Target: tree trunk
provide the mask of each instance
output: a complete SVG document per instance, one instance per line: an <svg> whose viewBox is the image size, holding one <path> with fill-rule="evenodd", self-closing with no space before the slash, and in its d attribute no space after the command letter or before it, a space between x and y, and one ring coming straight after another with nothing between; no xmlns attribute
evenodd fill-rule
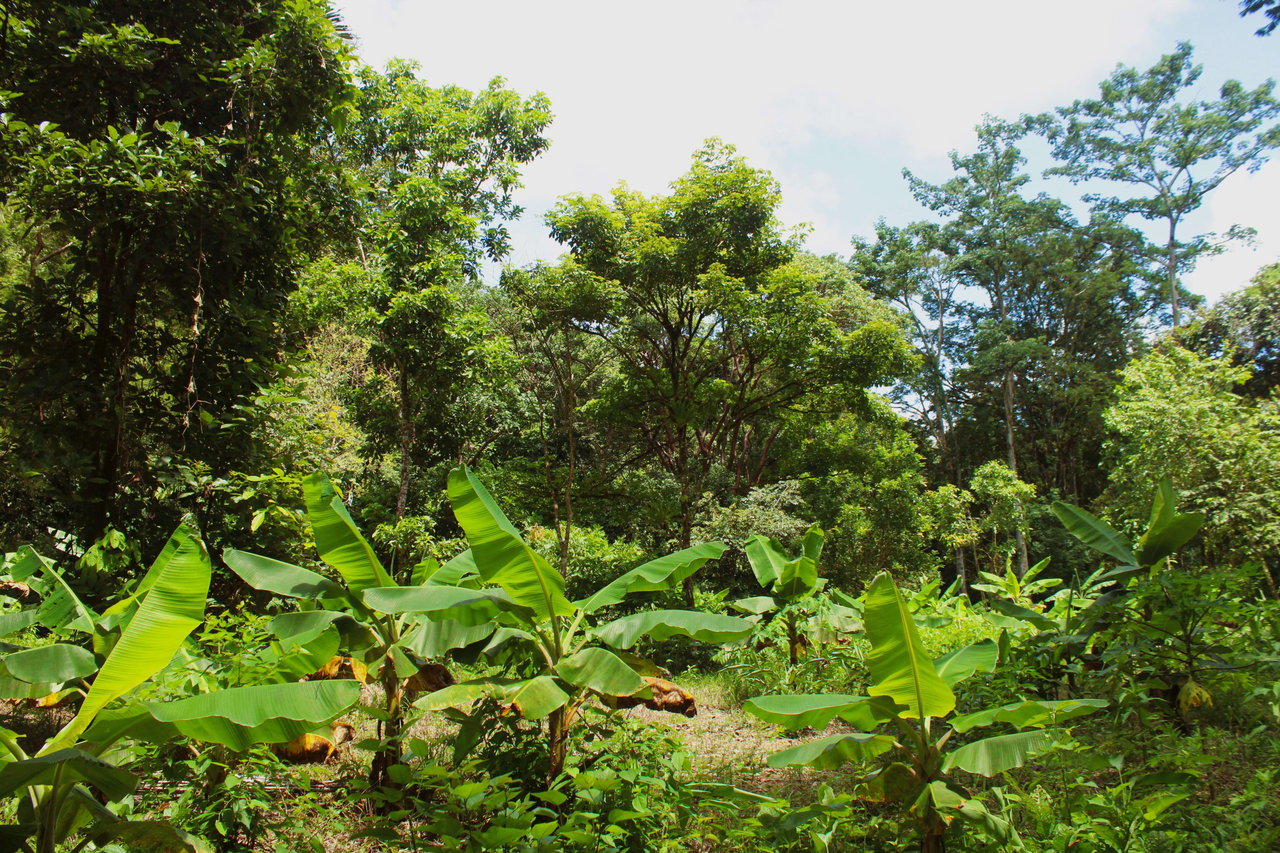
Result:
<svg viewBox="0 0 1280 853"><path fill-rule="evenodd" d="M400 466L395 515L396 522L403 519L406 511L411 471L411 455L414 438L414 431L412 423L408 374L404 365L397 365L399 397L398 404L398 414L400 441Z"/></svg>
<svg viewBox="0 0 1280 853"><path fill-rule="evenodd" d="M549 789L563 771L567 756L568 705L564 705L554 710L548 717L549 759L547 783Z"/></svg>
<svg viewBox="0 0 1280 853"><path fill-rule="evenodd" d="M1177 258L1175 234L1176 230L1176 221L1171 219L1169 225L1169 236L1166 251L1166 272L1167 276L1172 325L1176 329L1180 324L1180 311L1177 282Z"/></svg>
<svg viewBox="0 0 1280 853"><path fill-rule="evenodd" d="M1004 376L1004 392L1003 396L1006 431L1006 438L1008 461L1009 466L1014 475L1018 476L1018 471L1014 429L1014 396L1013 371L1007 370ZM1029 560L1026 539L1022 530L1018 529L1015 533L1015 537L1018 557L1018 577L1024 576L1029 568Z"/></svg>

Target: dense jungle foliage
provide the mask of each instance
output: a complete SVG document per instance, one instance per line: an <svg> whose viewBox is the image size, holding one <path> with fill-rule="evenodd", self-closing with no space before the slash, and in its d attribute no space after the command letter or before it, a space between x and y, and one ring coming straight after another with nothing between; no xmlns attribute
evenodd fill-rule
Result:
<svg viewBox="0 0 1280 853"><path fill-rule="evenodd" d="M485 276L508 256L522 170L550 146L551 101L495 80L477 92L427 81L410 62L363 66L342 23L322 0L225 0L216 4L5 0L0 52L0 852L421 850L600 851L1259 851L1280 848L1280 262L1209 307L1180 278L1230 235L1187 234L1185 220L1223 180L1255 170L1280 143L1280 107L1271 84L1226 83L1206 101L1188 43L1145 70L1119 67L1092 96L1036 116L985 120L941 183L905 173L930 220L879 226L846 256L816 256L778 215L783 187L722 140L708 139L664 194L565 195L544 217L561 257ZM1054 188L1085 184L1088 205L1031 191L1026 147L1052 151Z"/></svg>

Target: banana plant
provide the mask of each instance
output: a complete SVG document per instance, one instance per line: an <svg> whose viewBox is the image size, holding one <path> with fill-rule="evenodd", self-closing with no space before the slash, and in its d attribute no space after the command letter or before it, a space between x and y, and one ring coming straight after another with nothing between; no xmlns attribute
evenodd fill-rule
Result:
<svg viewBox="0 0 1280 853"><path fill-rule="evenodd" d="M1205 671L1231 668L1222 655L1230 652L1228 645L1215 641L1212 625L1215 611L1232 607L1228 589L1233 579L1173 571L1172 557L1200 531L1205 519L1203 512L1179 513L1170 479L1163 477L1154 491L1147 526L1132 545L1126 536L1083 509L1057 501L1052 508L1069 532L1088 546L1121 564L1100 574L1099 583L1112 585L1083 612L1084 633L1104 636L1104 655L1123 668L1145 670L1152 687L1169 693L1169 702L1179 722L1185 727L1187 711L1201 704L1212 704L1212 694L1196 679ZM1215 621L1230 622L1224 615Z"/></svg>
<svg viewBox="0 0 1280 853"><path fill-rule="evenodd" d="M748 700L743 709L761 719L793 731L807 726L820 730L839 717L856 731L822 737L774 754L767 760L771 767L808 766L831 770L852 762L866 770L857 781L856 790L863 799L900 804L917 825L921 853L941 853L950 823L957 819L974 823L999 840L1012 838L1013 828L967 792L954 773L964 771L989 777L1018 766L1054 745L1065 733L1051 726L1105 707L1106 701L1092 699L1043 702L1026 700L955 717L955 685L979 671L993 671L998 657L997 644L987 639L932 660L926 655L908 605L887 573L879 574L865 596L864 621L871 650L866 660L871 680L867 695L770 695ZM1020 731L991 736L949 749L952 738L992 724L1006 724Z"/></svg>
<svg viewBox="0 0 1280 853"><path fill-rule="evenodd" d="M500 627L488 644L489 652L500 648L526 668L524 676L480 679L453 685L426 695L415 703L418 709L464 711L479 697L492 697L531 720L547 720L548 781L560 776L566 761L570 729L582 705L593 696L613 698L634 696L650 688L642 676L654 674L656 666L627 652L643 637L661 640L678 635L716 644L744 638L754 625L738 617L685 610L645 610L599 623L593 620L634 593L679 589L684 580L727 548L721 541L702 544L653 560L627 572L583 600L569 601L563 576L525 541L487 490L465 466L450 472L448 490L453 510L471 545L462 558L480 581L479 590L428 584L415 588L369 590L364 597L366 605L389 614L417 614L428 619L476 623L491 619ZM482 720L473 720L460 739L470 738ZM441 595L451 594L455 603L449 608L440 607Z"/></svg>
<svg viewBox="0 0 1280 853"><path fill-rule="evenodd" d="M368 603L377 591L405 589L397 585L355 523L328 476L318 472L303 479L304 501L319 558L338 573L341 583L311 570L252 553L228 548L223 554L224 563L252 587L301 602L299 611L279 615L270 625L282 646L300 651L322 649L321 653L283 654L280 660L293 663L286 675L295 679L315 670L341 648L354 657L369 679L382 687L382 707L373 712L379 722L380 742L370 767L370 785L391 791L396 789L389 769L399 761L399 743L411 709L406 699L406 682L418 672L422 659L414 653L414 632L420 617L377 610ZM466 626L450 621L445 637L437 629L433 639L445 651L485 638L494 630L479 619ZM439 579L460 577L465 571L465 559L446 568L424 564L415 569L413 581L424 585L433 571ZM439 591L426 609L436 611L481 597L473 591ZM445 590L437 583L431 584L434 590Z"/></svg>
<svg viewBox="0 0 1280 853"><path fill-rule="evenodd" d="M67 623L91 637L93 650L69 642L10 652L0 662L10 682L26 682L29 694L50 688L49 682L77 680L89 685L74 717L40 747L28 753L17 734L0 728L0 797L18 798L17 824L0 829L0 852L51 853L72 836L79 836L75 849L118 841L136 849L193 851L209 849L202 842L162 822L122 820L105 805L131 794L139 780L126 769L112 763L113 750L125 739L171 739L184 735L209 740L269 740L290 737L336 715L356 698L331 685L323 693L306 684L286 696L266 697L253 687L222 691L173 702L148 702L135 698L139 688L170 664L190 633L202 622L210 578L210 560L202 542L189 528L179 527L131 593L98 615L82 604L51 562L25 547L13 562L15 574L50 581L32 585L49 595L12 621L40 625L45 619L69 616Z"/></svg>
<svg viewBox="0 0 1280 853"><path fill-rule="evenodd" d="M800 628L803 617L801 607L812 599L825 587L826 581L818 575L818 564L825 539L824 531L817 525L812 525L802 537L800 553L793 557L787 555L777 539L757 534L749 537L742 546L758 583L769 594L740 599L731 603L735 608L758 617L770 614L782 620L786 631L789 660L792 666L797 665L799 652L804 643ZM828 601L825 619L847 629L856 629L858 625L856 610Z"/></svg>

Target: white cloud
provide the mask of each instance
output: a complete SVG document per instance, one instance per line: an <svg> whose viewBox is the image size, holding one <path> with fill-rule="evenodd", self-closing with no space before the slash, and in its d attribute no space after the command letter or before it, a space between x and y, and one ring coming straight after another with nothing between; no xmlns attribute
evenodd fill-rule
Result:
<svg viewBox="0 0 1280 853"><path fill-rule="evenodd" d="M659 192L687 168L690 154L710 135L733 141L752 163L773 170L784 186L786 220L812 222L811 247L818 251L847 251L850 235L865 232L877 215L897 216L906 194L896 173L905 164L934 180L946 175L945 152L972 147L972 129L985 113L1010 117L1087 97L1118 62L1145 67L1172 47L1171 28L1191 29L1188 16L1231 25L1234 11L1216 0L1078 0L1069 4L1014 0L919 0L913 3L855 0L657 0L635 5L597 0L493 0L471 3L352 0L338 4L366 60L379 65L395 55L421 60L428 81L478 87L500 74L519 92L546 91L556 112L551 149L525 172L527 218L513 230L517 264L556 255L539 216L559 195L573 192L604 193L621 180L645 192ZM1212 228L1267 222L1280 180L1274 167L1257 176L1240 176L1211 198ZM1191 284L1215 292L1236 286L1277 253L1276 236L1262 235L1267 247L1255 255L1239 250L1202 264ZM858 171L869 167L880 171L873 181Z"/></svg>
<svg viewBox="0 0 1280 853"><path fill-rule="evenodd" d="M1257 230L1254 246L1237 243L1230 244L1224 254L1202 260L1186 279L1188 288L1205 296L1212 302L1229 292L1245 287L1262 266L1280 261L1280 230L1277 226L1276 199L1280 198L1280 162L1271 161L1255 174L1238 174L1231 177L1215 191L1194 223L1194 227L1225 234L1233 225L1248 225Z"/></svg>

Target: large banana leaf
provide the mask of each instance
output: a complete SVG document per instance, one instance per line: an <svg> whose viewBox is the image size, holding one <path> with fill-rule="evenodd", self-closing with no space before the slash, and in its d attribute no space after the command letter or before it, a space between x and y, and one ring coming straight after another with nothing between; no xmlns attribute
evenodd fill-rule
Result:
<svg viewBox="0 0 1280 853"><path fill-rule="evenodd" d="M456 649L462 649L487 639L494 633L494 626L490 623L467 625L457 621L447 619L439 621L428 619L420 622L404 636L400 644L426 660L440 657Z"/></svg>
<svg viewBox="0 0 1280 853"><path fill-rule="evenodd" d="M38 621L38 614L35 608L0 614L0 637L34 626Z"/></svg>
<svg viewBox="0 0 1280 853"><path fill-rule="evenodd" d="M951 751L944 760L943 767L944 772L954 769L959 769L988 777L1024 765L1028 759L1050 748L1060 739L1062 732L1058 730L1034 730L987 738L966 744Z"/></svg>
<svg viewBox="0 0 1280 853"><path fill-rule="evenodd" d="M368 588L394 585L392 580L355 524L328 477L322 473L315 473L304 478L303 487L306 506L318 553L323 561L339 572L352 592L358 594Z"/></svg>
<svg viewBox="0 0 1280 853"><path fill-rule="evenodd" d="M299 611L283 613L272 619L267 629L282 640L294 640L305 642L307 638L318 635L322 631L342 620L351 618L337 611L321 610Z"/></svg>
<svg viewBox="0 0 1280 853"><path fill-rule="evenodd" d="M1055 501L1052 505L1051 509L1070 533L1088 546L1113 558L1124 565L1137 565L1137 558L1133 553L1126 538L1105 522L1083 509L1061 501Z"/></svg>
<svg viewBox="0 0 1280 853"><path fill-rule="evenodd" d="M1137 563L1142 566L1150 566L1170 556L1192 539L1204 524L1204 513L1178 513L1175 508L1172 484L1168 478L1163 478L1154 495L1148 528L1139 540L1136 551Z"/></svg>
<svg viewBox="0 0 1280 853"><path fill-rule="evenodd" d="M808 766L820 769L836 769L849 762L862 762L882 754L893 748L895 742L893 736L871 733L849 733L815 739L770 755L767 762L770 767Z"/></svg>
<svg viewBox="0 0 1280 853"><path fill-rule="evenodd" d="M669 590L677 587L681 582L703 566L707 561L720 557L728 547L725 543L716 541L693 546L648 562L625 573L586 599L574 603L588 614L607 606L620 603L629 594L633 592Z"/></svg>
<svg viewBox="0 0 1280 853"><path fill-rule="evenodd" d="M133 792L138 783L137 777L84 751L68 748L20 761L9 761L0 768L0 797L7 797L30 786L77 782L82 782L102 792L110 800L118 800Z"/></svg>
<svg viewBox="0 0 1280 853"><path fill-rule="evenodd" d="M809 727L819 731L824 728L838 716L857 729L867 731L894 717L896 705L886 697L868 697L833 694L791 694L754 697L743 704L743 710L767 722L792 730Z"/></svg>
<svg viewBox="0 0 1280 853"><path fill-rule="evenodd" d="M97 670L97 663L93 653L83 647L66 644L52 644L9 654L3 660L3 667L14 677L30 683L65 682L87 677Z"/></svg>
<svg viewBox="0 0 1280 853"><path fill-rule="evenodd" d="M516 612L526 619L532 619L533 610L516 603L504 590L478 590L429 584L417 587L386 587L367 590L363 597L365 604L376 611L390 614L413 613L427 614L430 618L452 620L468 625L480 625L491 621L501 612Z"/></svg>
<svg viewBox="0 0 1280 853"><path fill-rule="evenodd" d="M762 588L768 589L777 581L788 558L777 539L759 534L754 534L745 541L743 548L754 575Z"/></svg>
<svg viewBox="0 0 1280 853"><path fill-rule="evenodd" d="M645 682L625 661L606 649L595 647L589 647L559 660L554 671L566 681L574 686L587 688L608 696L630 696L645 687Z"/></svg>
<svg viewBox="0 0 1280 853"><path fill-rule="evenodd" d="M675 636L686 636L701 642L720 644L742 639L754 629L753 623L737 617L692 611L672 610L644 611L612 621L594 629L592 633L608 645L620 649L629 649L644 635L659 641Z"/></svg>
<svg viewBox="0 0 1280 853"><path fill-rule="evenodd" d="M926 655L911 614L888 573L881 573L873 581L867 593L864 615L867 636L872 648L866 659L872 682L868 692L874 696L886 696L905 707L900 716L917 719L944 716L954 709L956 701L950 686L940 677L931 659Z"/></svg>
<svg viewBox="0 0 1280 853"><path fill-rule="evenodd" d="M420 710L443 710L447 708L464 708L478 698L489 696L517 705L521 715L528 719L541 719L569 701L570 697L551 676L543 675L528 679L511 679L503 678L481 679L448 686L419 699L413 705Z"/></svg>
<svg viewBox="0 0 1280 853"><path fill-rule="evenodd" d="M950 687L973 675L976 671L993 672L998 658L998 647L992 639L985 639L979 642L961 648L937 658L934 662L935 668L939 675Z"/></svg>
<svg viewBox="0 0 1280 853"><path fill-rule="evenodd" d="M143 598L137 611L101 668L76 717L43 748L43 755L71 746L104 707L150 678L168 664L187 636L203 621L205 601L208 593L211 569L209 557L203 543L191 530L181 527L182 541L157 576L152 586Z"/></svg>
<svg viewBox="0 0 1280 853"><path fill-rule="evenodd" d="M82 602L51 560L37 553L29 546L21 546L11 569L14 579L19 580L39 574L45 586L41 603L37 609L37 620L39 624L62 630L71 629L91 634L95 633L98 614Z"/></svg>
<svg viewBox="0 0 1280 853"><path fill-rule="evenodd" d="M964 797L949 787L945 781L935 780L925 787L910 811L917 812L927 804L948 824L956 817L979 826L990 836L1001 843L1008 843L1017 837L1009 822L990 813L980 799Z"/></svg>
<svg viewBox="0 0 1280 853"><path fill-rule="evenodd" d="M1041 631L1048 631L1053 629L1058 625L1055 621L1042 613L1001 598L988 599L988 604L990 608L1000 613L1031 624ZM1009 627L1018 627L1011 624Z"/></svg>
<svg viewBox="0 0 1280 853"><path fill-rule="evenodd" d="M114 820L106 819L100 821L84 833L100 845L113 841L123 843L129 851L136 853L213 853L214 849L204 841L163 821L146 821L122 820L118 818Z"/></svg>
<svg viewBox="0 0 1280 853"><path fill-rule="evenodd" d="M817 588L819 582L816 563L808 557L802 557L785 563L774 588L775 593L787 599L794 600L810 594Z"/></svg>
<svg viewBox="0 0 1280 853"><path fill-rule="evenodd" d="M485 488L464 466L451 471L448 481L449 496L456 517L467 536L471 552L480 575L485 581L500 586L518 603L530 608L543 620L555 615L570 617L577 611L565 596L565 582L559 572L528 546Z"/></svg>
<svg viewBox="0 0 1280 853"><path fill-rule="evenodd" d="M225 564L251 587L291 598L314 599L343 597L343 590L339 584L315 572L287 563L236 549L227 549L222 553Z"/></svg>
<svg viewBox="0 0 1280 853"><path fill-rule="evenodd" d="M1025 700L952 718L948 723L959 732L965 732L971 729L999 722L1007 723L1020 728L1059 724L1069 719L1086 715L1106 707L1110 703L1103 699L1071 699L1051 701Z"/></svg>
<svg viewBox="0 0 1280 853"><path fill-rule="evenodd" d="M252 686L226 689L168 702L148 704L147 709L156 720L171 725L184 735L196 740L220 744L241 752L256 743L286 742L332 721L359 701L360 683L345 679Z"/></svg>
<svg viewBox="0 0 1280 853"><path fill-rule="evenodd" d="M752 615L761 615L779 609L779 602L771 596L755 596L736 600L729 603L733 608Z"/></svg>

